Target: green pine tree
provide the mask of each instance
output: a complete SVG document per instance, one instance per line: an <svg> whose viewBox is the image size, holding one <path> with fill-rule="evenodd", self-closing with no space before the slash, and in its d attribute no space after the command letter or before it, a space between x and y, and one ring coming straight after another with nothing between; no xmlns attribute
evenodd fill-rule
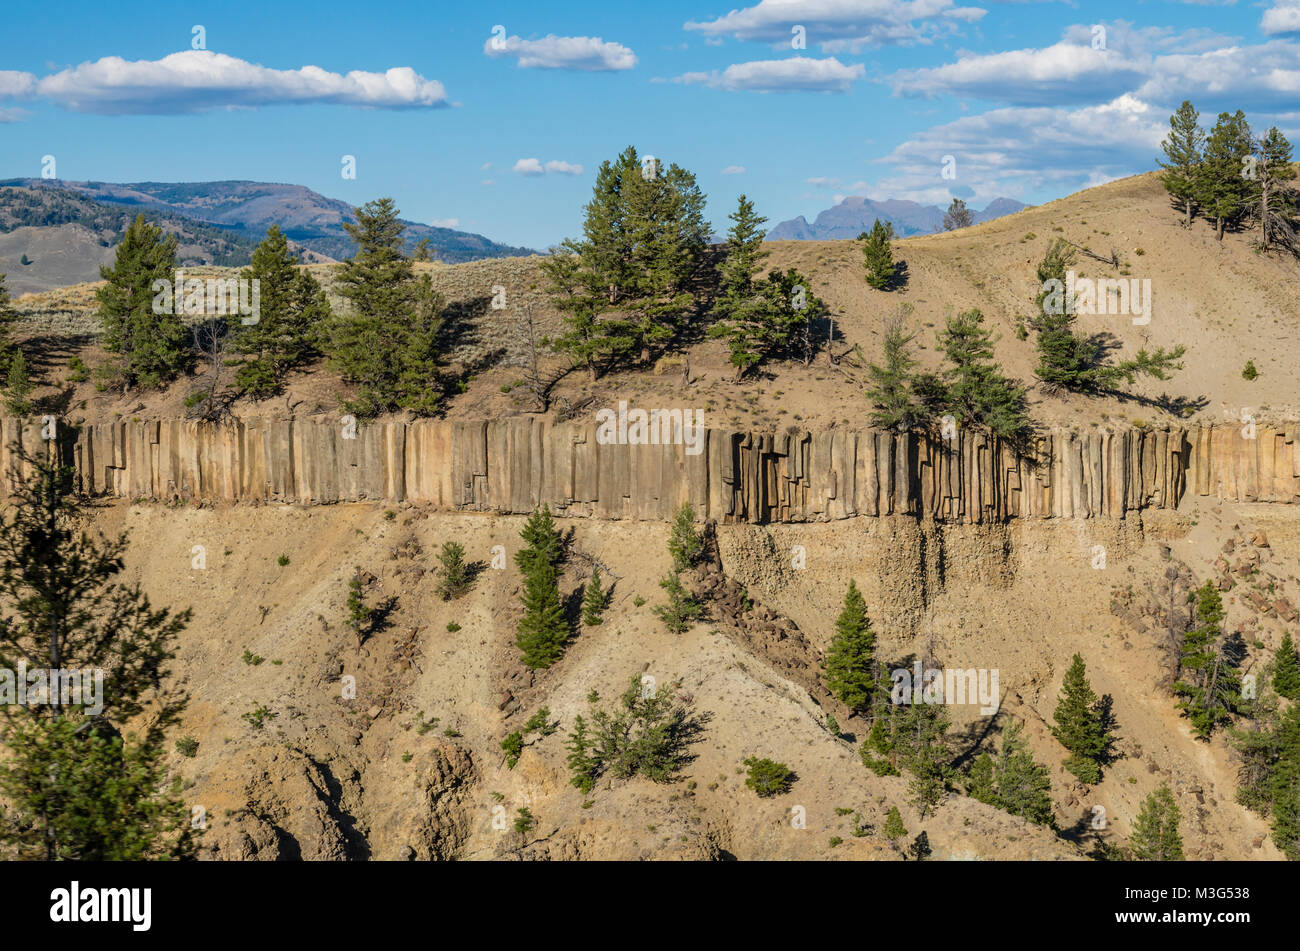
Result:
<svg viewBox="0 0 1300 951"><path fill-rule="evenodd" d="M308 271L300 270L286 238L277 225L272 225L252 255L251 266L240 274L242 279L259 283L259 310L255 324L239 324L232 349L245 357L236 370L236 384L240 391L259 401L281 392L288 373L304 365L313 354L315 336L329 324L331 312L323 290Z"/></svg>
<svg viewBox="0 0 1300 951"><path fill-rule="evenodd" d="M1292 183L1298 174L1292 163L1292 146L1284 134L1275 126L1255 144L1256 171L1254 216L1260 224L1261 234L1260 247L1266 252L1276 245L1295 254L1300 254L1300 223L1296 220L1300 209L1300 195Z"/></svg>
<svg viewBox="0 0 1300 951"><path fill-rule="evenodd" d="M0 858L48 860L127 860L192 857L196 848L187 808L166 778L164 763L167 737L186 705L183 693L165 686L178 637L191 618L190 612L154 607L138 585L121 582L128 537L107 538L86 532L87 503L75 494L75 472L54 460L18 453L26 478L13 471L10 500L14 503L0 519L0 669L15 670L19 662L49 670L103 671L98 698L51 693L46 704L0 705L0 726L7 755L0 761L0 792L9 807L0 812Z"/></svg>
<svg viewBox="0 0 1300 951"><path fill-rule="evenodd" d="M884 836L892 842L907 835L908 831L905 826L897 806L891 806L882 829Z"/></svg>
<svg viewBox="0 0 1300 951"><path fill-rule="evenodd" d="M556 569L544 560L535 560L525 571L524 588L522 598L524 612L517 629L516 646L521 650L521 661L529 668L548 668L559 659L571 634L559 594Z"/></svg>
<svg viewBox="0 0 1300 951"><path fill-rule="evenodd" d="M836 622L836 631L827 654L823 672L827 689L856 713L866 713L877 690L874 653L875 635L870 626L865 602L854 581L850 580L842 610Z"/></svg>
<svg viewBox="0 0 1300 951"><path fill-rule="evenodd" d="M659 585L665 590L668 599L666 604L655 607L652 612L662 620L669 631L677 635L685 633L693 622L700 620L704 616L703 606L683 585L679 573L675 570L660 580Z"/></svg>
<svg viewBox="0 0 1300 951"><path fill-rule="evenodd" d="M983 325L983 314L976 308L949 318L943 331L938 334L937 343L947 362L943 375L943 397L945 404L962 424L982 426L994 435L1014 442L1026 439L1032 427L1025 405L1025 389L1005 376L993 358L994 337Z"/></svg>
<svg viewBox="0 0 1300 951"><path fill-rule="evenodd" d="M1207 137L1194 190L1194 199L1208 217L1215 221L1216 237L1221 241L1227 228L1247 212L1253 193L1254 183L1244 174L1251 151L1251 134L1244 113L1239 110L1234 114L1220 113L1214 127Z"/></svg>
<svg viewBox="0 0 1300 951"><path fill-rule="evenodd" d="M106 283L96 292L103 329L103 345L108 352L116 355L115 367L119 374L125 392L132 386L151 388L161 387L189 368L192 363L192 354L187 345L187 332L181 321L179 304L183 288L173 288L171 294L160 290L163 286L170 288L174 279L177 237L171 234L164 239L161 228L149 225L141 213L127 229L118 245L113 266L100 268L100 276Z"/></svg>
<svg viewBox="0 0 1300 951"><path fill-rule="evenodd" d="M384 197L356 209L357 222L343 225L357 246L357 253L340 267L335 286L349 307L332 319L326 336L329 364L348 382L358 386L358 397L343 404L347 411L366 418L403 408L422 416L434 412L438 398L438 338L442 323L442 299L434 292L429 274L415 276L411 261L402 253L404 227L392 200Z"/></svg>
<svg viewBox="0 0 1300 951"><path fill-rule="evenodd" d="M1221 597L1213 581L1208 580L1195 593L1195 624L1185 633L1180 658L1180 674L1173 691L1182 698L1178 705L1191 722L1195 733L1200 739L1208 739L1216 727L1228 721L1239 700L1240 682L1234 665L1226 655L1220 643L1223 637L1222 626L1225 616Z"/></svg>
<svg viewBox="0 0 1300 951"><path fill-rule="evenodd" d="M1037 824L1051 825L1053 821L1050 774L1048 767L1035 761L1023 736L1023 726L1013 721L1003 733L1002 746L997 765L997 806L1013 815L1021 816Z"/></svg>
<svg viewBox="0 0 1300 951"><path fill-rule="evenodd" d="M544 503L530 515L520 534L526 543L525 547L516 553L515 558L517 567L526 574L536 565L546 565L557 571L563 557L563 538L556 526L548 505Z"/></svg>
<svg viewBox="0 0 1300 951"><path fill-rule="evenodd" d="M23 416L30 412L32 407L29 398L32 388L23 351L20 347L14 346L10 357L5 394L5 403L10 413L17 416Z"/></svg>
<svg viewBox="0 0 1300 951"><path fill-rule="evenodd" d="M1112 741L1102 714L1103 707L1087 680L1085 664L1081 656L1076 653L1065 676L1059 701L1054 714L1055 726L1052 733L1070 754L1064 761L1064 766L1084 783L1095 784L1101 779L1101 767L1107 757Z"/></svg>
<svg viewBox="0 0 1300 951"><path fill-rule="evenodd" d="M465 548L460 543L448 541L443 544L438 555L439 566L437 570L437 592L444 601L455 600L469 590L473 582L473 569L465 560Z"/></svg>
<svg viewBox="0 0 1300 951"><path fill-rule="evenodd" d="M891 224L876 219L870 231L861 233L857 240L862 241L863 261L866 273L865 278L868 285L876 290L889 290L894 284L898 271L898 266L893 259L891 243L895 235Z"/></svg>
<svg viewBox="0 0 1300 951"><path fill-rule="evenodd" d="M1282 641L1275 656L1272 675L1273 688L1278 695L1293 701L1300 701L1300 655L1297 651L1290 632L1284 632Z"/></svg>
<svg viewBox="0 0 1300 951"><path fill-rule="evenodd" d="M874 406L870 418L873 426L906 433L921 424L926 416L926 410L913 392L913 375L917 362L911 355L910 346L915 334L908 333L901 319L894 319L886 325L883 343L884 366L868 365L868 373L871 383L866 395Z"/></svg>
<svg viewBox="0 0 1300 951"><path fill-rule="evenodd" d="M1292 704L1282 719L1277 732L1277 759L1269 778L1269 795L1271 808L1273 841L1290 860L1300 861L1300 704Z"/></svg>
<svg viewBox="0 0 1300 951"><path fill-rule="evenodd" d="M1158 162L1165 171L1160 178L1174 205L1184 211L1184 225L1190 226L1196 205L1197 186L1205 135L1199 124L1199 114L1188 100L1184 100L1177 111L1170 118L1170 131L1161 144L1166 160Z"/></svg>
<svg viewBox="0 0 1300 951"><path fill-rule="evenodd" d="M592 575L584 590L582 613L583 623L588 626L596 626L602 623L602 615L607 597L606 591L602 589L599 568L593 566Z"/></svg>
<svg viewBox="0 0 1300 951"><path fill-rule="evenodd" d="M1146 861L1180 861L1184 858L1179 826L1181 813L1167 784L1163 784L1147 797L1135 822L1129 842L1130 853L1135 860Z"/></svg>
<svg viewBox="0 0 1300 951"><path fill-rule="evenodd" d="M692 505L688 502L682 504L677 511L671 527L668 548L675 572L683 572L691 570L699 561L703 554L703 539L695 527L695 514Z"/></svg>

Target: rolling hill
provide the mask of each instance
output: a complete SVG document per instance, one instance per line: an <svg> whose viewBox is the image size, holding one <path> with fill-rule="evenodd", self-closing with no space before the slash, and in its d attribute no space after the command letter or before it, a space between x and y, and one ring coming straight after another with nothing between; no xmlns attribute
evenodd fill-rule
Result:
<svg viewBox="0 0 1300 951"><path fill-rule="evenodd" d="M341 200L328 198L303 186L242 181L188 183L144 183L62 182L59 187L105 204L155 210L214 225L257 242L273 222L296 244L329 259L340 260L353 255L355 247L342 225L354 219L352 206ZM434 259L449 263L532 254L532 249L502 245L476 234L408 221L405 236L408 250L427 237ZM41 185L40 180L21 180L6 184Z"/></svg>

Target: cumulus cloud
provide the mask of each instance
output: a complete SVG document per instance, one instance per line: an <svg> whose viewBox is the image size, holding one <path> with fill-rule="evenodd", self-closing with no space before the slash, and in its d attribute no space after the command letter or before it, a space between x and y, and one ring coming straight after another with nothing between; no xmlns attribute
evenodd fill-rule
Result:
<svg viewBox="0 0 1300 951"><path fill-rule="evenodd" d="M453 217L449 218L435 218L429 222L432 227L453 229L458 228L460 223L458 218Z"/></svg>
<svg viewBox="0 0 1300 951"><path fill-rule="evenodd" d="M1161 28L1135 29L1123 21L1107 25L1106 49L1093 49L1089 42L1091 27L1070 27L1062 41L1047 47L986 54L961 53L955 61L938 67L898 71L887 79L896 95L920 96L951 95L982 98L1018 105L1106 103L1126 94L1170 107L1188 97L1205 109L1236 108L1246 102L1258 108L1287 108L1300 94L1300 44L1280 38L1249 46L1202 29L1180 33Z"/></svg>
<svg viewBox="0 0 1300 951"><path fill-rule="evenodd" d="M381 73L354 71L339 75L311 65L295 70L273 69L207 50L186 50L155 61L128 61L114 55L66 69L38 80L32 92L77 112L104 114L180 114L217 109L283 104L336 104L382 108L426 108L447 106L445 90L441 82L426 79L409 67L396 67Z"/></svg>
<svg viewBox="0 0 1300 951"><path fill-rule="evenodd" d="M731 165L722 170L722 175L735 175L744 174L746 170L745 166L735 165Z"/></svg>
<svg viewBox="0 0 1300 951"><path fill-rule="evenodd" d="M1260 27L1263 32L1268 35L1300 34L1300 0L1278 0L1275 4L1265 11L1261 19Z"/></svg>
<svg viewBox="0 0 1300 951"><path fill-rule="evenodd" d="M583 166L579 164L574 164L559 160L551 160L543 164L538 158L521 158L514 164L513 169L516 173L528 176L540 176L548 173L574 176L581 175L583 171Z"/></svg>
<svg viewBox="0 0 1300 951"><path fill-rule="evenodd" d="M1167 128L1167 112L1128 94L1107 103L1080 107L1008 107L942 124L911 137L877 162L892 169L867 190L867 198L905 197L928 203L944 202L954 187L969 187L981 203L1003 195L1015 197L1041 190L1055 192L1079 189L1149 169ZM956 158L956 180L943 179L944 156Z"/></svg>
<svg viewBox="0 0 1300 951"><path fill-rule="evenodd" d="M37 78L30 73L8 70L0 70L0 100L7 99L23 99L28 98L34 93L37 83Z"/></svg>
<svg viewBox="0 0 1300 951"><path fill-rule="evenodd" d="M1148 75L1150 62L1134 61L1116 49L1097 50L1090 45L1061 42L1045 48L1016 50L984 55L969 55L939 67L899 71L888 79L896 94L930 96L944 92L976 97L1023 103L1077 102L1111 98L1132 89Z"/></svg>
<svg viewBox="0 0 1300 951"><path fill-rule="evenodd" d="M607 42L598 37L565 37L549 35L541 39L525 40L517 36L488 38L483 48L485 54L491 57L516 57L520 68L560 69L584 71L618 71L632 69L639 61L632 50L616 42Z"/></svg>
<svg viewBox="0 0 1300 951"><path fill-rule="evenodd" d="M980 7L955 7L952 0L794 0L761 0L757 5L736 10L707 22L690 21L684 24L685 29L703 33L707 37L731 36L737 39L790 43L794 27L801 26L806 30L806 43L819 43L825 52L857 51L861 48L929 41L936 36L955 32L961 23L976 22L987 12Z"/></svg>
<svg viewBox="0 0 1300 951"><path fill-rule="evenodd" d="M865 67L861 64L844 64L835 58L817 59L806 57L792 57L784 59L757 61L734 64L721 71L686 73L673 81L688 84L700 84L729 91L753 91L764 92L797 91L846 92L852 83L865 75Z"/></svg>

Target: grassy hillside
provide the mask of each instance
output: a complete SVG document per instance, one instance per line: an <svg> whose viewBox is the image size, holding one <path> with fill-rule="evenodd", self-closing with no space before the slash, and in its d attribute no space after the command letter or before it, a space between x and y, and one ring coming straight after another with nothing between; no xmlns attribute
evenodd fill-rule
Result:
<svg viewBox="0 0 1300 951"><path fill-rule="evenodd" d="M1033 386L1030 393L1034 418L1046 424L1160 423L1177 419L1239 419L1243 408L1262 418L1300 416L1300 390L1293 376L1300 350L1300 263L1255 252L1250 233L1230 234L1220 244L1202 221L1184 230L1154 173L1117 181L958 232L904 239L895 245L895 257L908 265L906 285L889 293L873 290L862 281L861 252L855 242L771 242L767 267L798 267L829 306L835 321L834 366L822 354L814 364L772 363L759 378L733 385L723 343L688 335L654 367L621 372L590 384L583 373L570 374L556 389L559 407L612 405L622 398L644 406L703 407L708 425L774 429L861 425L867 412L865 361L879 360L882 327L901 312L916 331L922 364L935 367L934 334L949 314L977 306L998 335L996 355L1008 372L1031 384L1037 358L1032 335L1021 341L1016 330L1035 305L1037 264L1051 240L1059 236L1121 262L1118 270L1081 256L1075 268L1081 276L1150 279L1153 304L1150 323L1136 326L1128 316L1082 316L1080 330L1112 334L1117 355L1130 356L1141 347L1186 345L1185 369L1167 383L1140 382L1127 398L1050 395ZM453 416L502 415L532 410L532 403L515 388L526 360L523 323L530 308L540 337L559 329L559 318L546 299L538 258L514 258L450 265L422 265L455 308L457 332L447 346L452 371L469 376L465 390L448 397L447 412ZM84 386L74 394L91 418L134 409L144 413L176 412L184 382L171 393L134 396L126 408ZM319 368L296 379L285 406L301 412L330 411L343 386ZM33 296L18 303L34 333L53 297ZM91 308L90 286L59 291L59 307ZM491 310L489 303L495 285L507 288L507 309ZM315 264L313 270L328 286L334 267ZM1248 360L1260 371L1253 382L1241 377ZM682 386L682 361L689 361L690 382ZM559 365L559 358L543 354L543 365Z"/></svg>

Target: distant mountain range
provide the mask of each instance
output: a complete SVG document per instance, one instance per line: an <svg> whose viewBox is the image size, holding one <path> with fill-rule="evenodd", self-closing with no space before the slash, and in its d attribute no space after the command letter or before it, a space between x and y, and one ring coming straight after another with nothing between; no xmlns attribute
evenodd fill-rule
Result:
<svg viewBox="0 0 1300 951"><path fill-rule="evenodd" d="M862 197L850 196L831 208L821 212L811 224L802 216L777 224L767 235L767 240L832 240L855 239L862 232L870 229L877 219L891 223L896 234L904 236L933 233L941 230L946 208L904 200L875 201ZM972 208L973 223L977 224L1017 212L1029 206L1009 198L996 198L982 212Z"/></svg>
<svg viewBox="0 0 1300 951"><path fill-rule="evenodd" d="M98 279L100 265L112 263L114 248L140 209L95 202L76 190L54 187L16 187L0 182L0 273L6 273L8 289L15 294L40 291ZM178 238L177 263L182 266L204 265L241 266L248 263L257 241L242 233L159 210L145 209L147 220Z"/></svg>
<svg viewBox="0 0 1300 951"><path fill-rule="evenodd" d="M139 210L152 210L209 224L258 242L271 224L277 224L293 243L328 259L341 260L355 254L355 245L343 229L343 222L355 220L352 206L342 200L328 198L303 186L245 181L182 183L147 182L123 184L15 179L0 184L30 188L55 188L79 194L96 202ZM532 249L499 244L477 234L404 220L406 245L410 249L427 237L434 258L448 263L534 254Z"/></svg>

